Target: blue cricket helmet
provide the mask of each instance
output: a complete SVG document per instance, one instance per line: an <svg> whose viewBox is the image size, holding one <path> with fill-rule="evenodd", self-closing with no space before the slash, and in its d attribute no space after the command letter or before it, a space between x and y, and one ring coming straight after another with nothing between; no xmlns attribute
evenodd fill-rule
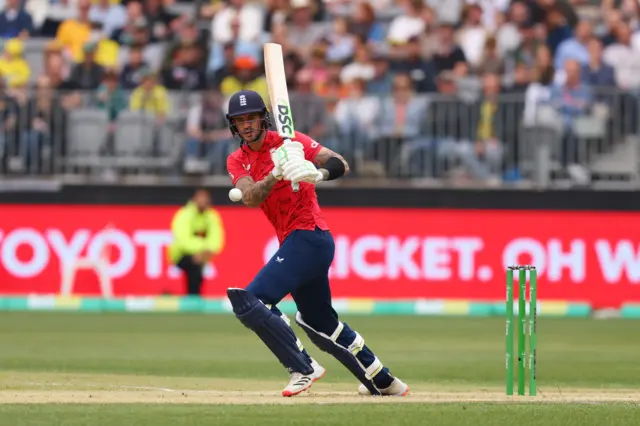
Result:
<svg viewBox="0 0 640 426"><path fill-rule="evenodd" d="M226 117L229 122L229 127L231 132L234 136L237 135L246 143L252 143L256 141L245 141L239 133L233 121L233 118L239 116L252 113L261 113L263 129L266 130L271 127L270 117L266 106L263 99L257 92L250 90L241 90L230 97L228 105L228 110Z"/></svg>

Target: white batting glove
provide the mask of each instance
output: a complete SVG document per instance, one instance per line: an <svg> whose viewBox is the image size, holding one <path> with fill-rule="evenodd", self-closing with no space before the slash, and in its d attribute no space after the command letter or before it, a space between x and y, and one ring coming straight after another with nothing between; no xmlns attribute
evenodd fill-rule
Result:
<svg viewBox="0 0 640 426"><path fill-rule="evenodd" d="M314 185L322 181L323 177L322 173L318 170L312 162L305 160L300 162L296 160L294 161L289 161L285 166L283 170L284 174L284 179L295 183L302 182L310 183Z"/></svg>
<svg viewBox="0 0 640 426"><path fill-rule="evenodd" d="M283 179L283 167L289 162L294 159L298 160L304 160L304 152L302 144L295 142L286 142L274 151L271 156L274 166L272 173L275 178L279 180Z"/></svg>

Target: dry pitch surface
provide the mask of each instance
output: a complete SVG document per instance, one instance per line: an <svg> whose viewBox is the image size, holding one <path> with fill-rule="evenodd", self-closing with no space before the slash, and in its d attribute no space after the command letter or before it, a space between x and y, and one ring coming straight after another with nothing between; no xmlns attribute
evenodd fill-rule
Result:
<svg viewBox="0 0 640 426"><path fill-rule="evenodd" d="M3 385L0 391L0 404L25 403L37 404L56 403L114 404L123 403L232 404L254 405L265 404L327 404L370 403L374 404L395 403L502 402L590 403L625 402L640 405L640 389L580 389L574 388L538 389L538 397L509 397L499 388L484 388L470 389L457 386L438 386L431 384L419 384L414 386L410 395L404 398L375 398L357 395L354 384L318 382L307 392L292 398L283 398L278 391L285 382L217 379L174 378L112 375L39 373L0 373L0 381Z"/></svg>

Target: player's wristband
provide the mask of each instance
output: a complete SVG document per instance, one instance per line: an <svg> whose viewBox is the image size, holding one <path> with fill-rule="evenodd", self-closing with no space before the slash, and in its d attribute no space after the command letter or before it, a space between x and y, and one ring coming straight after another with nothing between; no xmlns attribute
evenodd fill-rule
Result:
<svg viewBox="0 0 640 426"><path fill-rule="evenodd" d="M345 165L344 165L343 161L336 157L330 157L327 161L323 167L328 173L327 181L336 179L344 175L346 171Z"/></svg>

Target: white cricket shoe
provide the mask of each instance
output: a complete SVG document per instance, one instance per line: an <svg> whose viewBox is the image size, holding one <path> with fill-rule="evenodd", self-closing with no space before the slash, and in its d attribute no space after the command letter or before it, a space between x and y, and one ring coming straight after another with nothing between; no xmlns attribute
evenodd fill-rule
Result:
<svg viewBox="0 0 640 426"><path fill-rule="evenodd" d="M388 388L383 389L379 389L383 396L405 396L409 393L410 387L399 379L395 377L392 383ZM363 395L370 396L371 394L369 390L361 383L358 388L358 394Z"/></svg>
<svg viewBox="0 0 640 426"><path fill-rule="evenodd" d="M310 388L313 383L323 377L326 371L327 370L323 367L312 358L311 359L311 365L314 370L310 375L306 375L296 372L291 373L289 384L284 389L281 394L285 397L289 397L297 395Z"/></svg>

